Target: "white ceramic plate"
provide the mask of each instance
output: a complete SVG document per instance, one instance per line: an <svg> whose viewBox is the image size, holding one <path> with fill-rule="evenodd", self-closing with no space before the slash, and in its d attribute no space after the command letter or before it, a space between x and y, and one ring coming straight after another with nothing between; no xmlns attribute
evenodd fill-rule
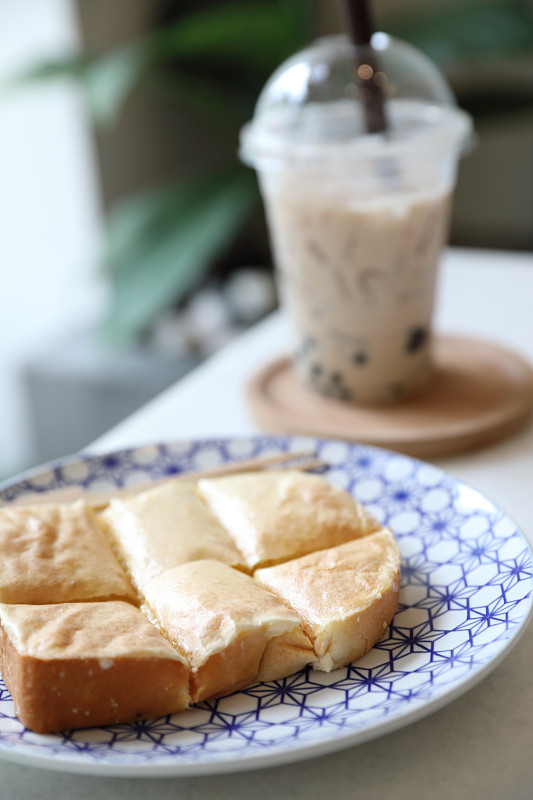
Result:
<svg viewBox="0 0 533 800"><path fill-rule="evenodd" d="M0 757L40 767L93 774L154 776L206 774L264 767L320 755L383 735L435 711L476 684L504 658L525 627L531 613L532 557L528 544L516 525L487 498L432 466L405 456L366 446L311 439L263 436L246 439L173 443L122 451L114 454L61 460L0 486L0 503L70 487L100 490L162 478L166 475L312 446L329 465L328 480L353 492L383 523L394 529L403 555L400 607L387 636L359 662L329 674L305 671L281 681L255 684L229 697L206 702L182 714L139 723L41 736L25 730L15 717L10 696L0 683Z"/></svg>

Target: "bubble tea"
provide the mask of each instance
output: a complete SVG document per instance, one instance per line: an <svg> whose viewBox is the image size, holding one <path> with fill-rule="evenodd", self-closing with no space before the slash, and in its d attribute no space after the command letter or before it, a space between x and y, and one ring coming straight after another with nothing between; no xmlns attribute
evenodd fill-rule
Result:
<svg viewBox="0 0 533 800"><path fill-rule="evenodd" d="M412 47L376 33L372 42L378 56L379 69L373 76L384 93L388 124L386 133L368 134L357 78L357 66L365 63L364 55L342 37L325 38L288 61L272 77L259 98L254 118L241 134L242 159L256 167L265 204L281 300L293 330L293 363L307 386L313 391L353 403L378 403L395 401L426 388L432 378L432 323L439 256L447 238L451 196L454 187L458 157L470 134L470 118L457 108L448 87L433 65Z"/></svg>

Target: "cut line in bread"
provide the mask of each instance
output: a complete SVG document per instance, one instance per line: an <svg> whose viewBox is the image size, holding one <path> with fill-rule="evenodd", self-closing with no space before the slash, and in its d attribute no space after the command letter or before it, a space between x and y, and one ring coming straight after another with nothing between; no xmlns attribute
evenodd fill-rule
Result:
<svg viewBox="0 0 533 800"><path fill-rule="evenodd" d="M26 727L37 732L49 732L64 729L113 724L164 715L184 710L189 704L187 667L179 655L140 611L127 602L106 602L54 604L50 605L0 604L0 667L5 683L13 698L17 716Z"/></svg>
<svg viewBox="0 0 533 800"><path fill-rule="evenodd" d="M321 476L293 470L272 471L260 475L248 474L199 480L198 489L214 513L230 533L251 570L279 563L365 535L379 529L381 525L351 494L332 485Z"/></svg>
<svg viewBox="0 0 533 800"><path fill-rule="evenodd" d="M396 610L399 588L399 550L391 533L380 529L380 523L346 491L333 487L324 477L290 469L264 471L191 481L172 480L129 498L115 498L101 515L84 503L0 508L0 543L5 561L0 562L0 666L23 724L40 731L131 721L138 717L173 713L192 703L227 694L255 682L280 680L309 665L326 671L356 660L380 638ZM146 636L153 636L151 655L137 651ZM122 652L121 621L129 619L128 624ZM128 702L128 695L136 691L140 683L138 703Z"/></svg>
<svg viewBox="0 0 533 800"><path fill-rule="evenodd" d="M220 562L207 560L195 562L171 569L143 587L146 604L168 638L188 662L191 672L191 702L198 702L209 697L232 692L266 676L271 680L282 678L299 670L313 659L313 649L302 629L299 617L273 594L250 577Z"/></svg>
<svg viewBox="0 0 533 800"><path fill-rule="evenodd" d="M170 482L129 498L112 500L108 506L97 518L109 535L119 558L138 590L142 592L144 585L170 568L194 561L208 559L220 561L240 569L246 569L243 558L229 534L212 513L198 494L195 483L190 482Z"/></svg>
<svg viewBox="0 0 533 800"><path fill-rule="evenodd" d="M0 602L32 604L123 599L132 602L137 601L134 590L112 551L103 532L98 525L93 511L82 500L70 505L45 505L33 508L4 507L0 509Z"/></svg>
<svg viewBox="0 0 533 800"><path fill-rule="evenodd" d="M276 566L259 570L254 573L254 579L278 595L280 599L296 611L302 620L303 628L313 644L315 652L314 668L327 671L344 666L360 658L382 638L397 609L400 589L400 551L392 533L385 529L365 537Z"/></svg>

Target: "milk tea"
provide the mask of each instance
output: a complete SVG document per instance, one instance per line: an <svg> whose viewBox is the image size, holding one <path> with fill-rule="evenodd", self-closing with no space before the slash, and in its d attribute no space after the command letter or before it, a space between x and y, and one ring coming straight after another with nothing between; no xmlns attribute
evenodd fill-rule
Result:
<svg viewBox="0 0 533 800"><path fill-rule="evenodd" d="M337 186L335 192L295 171L262 175L262 186L278 279L280 298L293 330L293 357L295 366L308 388L337 399L360 403L395 401L426 387L432 376L431 328L439 257L447 236L451 193L445 188L392 192L361 201L349 193L349 185Z"/></svg>

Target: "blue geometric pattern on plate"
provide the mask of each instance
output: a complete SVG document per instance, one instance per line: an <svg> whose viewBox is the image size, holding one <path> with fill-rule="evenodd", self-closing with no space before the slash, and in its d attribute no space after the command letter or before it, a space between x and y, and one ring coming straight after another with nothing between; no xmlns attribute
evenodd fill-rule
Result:
<svg viewBox="0 0 533 800"><path fill-rule="evenodd" d="M399 608L388 633L364 658L345 668L327 674L306 670L281 681L258 683L231 696L206 702L181 714L142 722L42 736L26 731L15 717L10 696L0 682L0 755L18 761L61 770L108 774L139 775L202 774L267 766L329 752L382 735L430 713L466 691L497 665L524 629L531 613L532 555L524 536L504 513L480 493L430 465L399 454L367 446L299 437L260 436L247 439L198 441L147 446L102 456L83 456L61 460L0 486L1 503L68 487L102 490L149 481L186 471L203 469L232 461L311 447L330 465L326 473L329 481L354 493L396 535L402 554L402 586Z"/></svg>

